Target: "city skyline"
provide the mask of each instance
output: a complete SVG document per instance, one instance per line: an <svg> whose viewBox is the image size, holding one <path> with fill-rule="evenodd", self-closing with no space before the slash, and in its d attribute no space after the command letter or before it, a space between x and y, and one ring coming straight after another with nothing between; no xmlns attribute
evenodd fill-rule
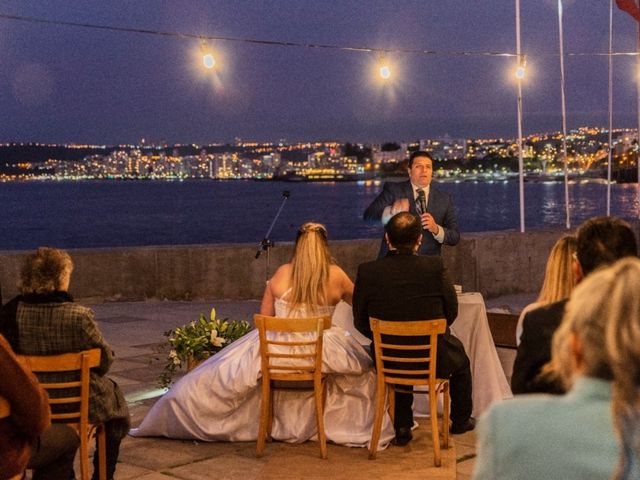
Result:
<svg viewBox="0 0 640 480"><path fill-rule="evenodd" d="M0 101L4 111L0 129L0 142L123 144L146 138L152 142L212 144L233 142L234 137L257 141L298 140L372 142L432 137L514 137L516 132L515 59L508 57L447 55L443 52L515 52L514 0L483 2L472 9L464 0L429 3L409 1L342 2L332 3L287 0L224 2L137 2L60 1L53 4L31 1L7 0L0 9L0 14L41 18L51 20L217 36L390 49L429 49L438 55L386 54L392 68L391 82L377 84L374 70L379 59L375 53L256 45L239 42L209 41L220 67L214 75L196 66L201 47L196 40L23 22L0 19L0 50L3 54L3 67L0 71ZM564 2L565 52L590 54L566 58L568 127L607 124L607 57L591 55L608 51L608 2ZM557 1L522 2L522 41L528 69L524 90L524 133L560 130L560 108ZM614 62L614 126L635 128L636 116L634 57L615 57ZM614 51L635 52L637 23L628 15L614 8Z"/></svg>

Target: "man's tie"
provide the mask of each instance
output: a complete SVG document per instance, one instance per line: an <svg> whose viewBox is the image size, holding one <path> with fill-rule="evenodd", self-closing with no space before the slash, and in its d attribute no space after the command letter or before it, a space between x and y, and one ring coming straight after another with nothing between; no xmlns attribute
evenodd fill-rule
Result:
<svg viewBox="0 0 640 480"><path fill-rule="evenodd" d="M416 202L418 209L419 213L422 214L426 213L427 210L426 197L424 190L420 188L416 190L418 194L418 196Z"/></svg>

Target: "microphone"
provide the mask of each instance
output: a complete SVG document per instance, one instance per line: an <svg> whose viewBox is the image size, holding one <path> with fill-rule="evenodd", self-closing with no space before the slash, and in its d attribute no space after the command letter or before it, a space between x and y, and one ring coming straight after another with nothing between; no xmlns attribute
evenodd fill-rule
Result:
<svg viewBox="0 0 640 480"><path fill-rule="evenodd" d="M427 208L426 197L424 190L420 189L418 189L418 202L421 212L419 213L423 214L427 212Z"/></svg>

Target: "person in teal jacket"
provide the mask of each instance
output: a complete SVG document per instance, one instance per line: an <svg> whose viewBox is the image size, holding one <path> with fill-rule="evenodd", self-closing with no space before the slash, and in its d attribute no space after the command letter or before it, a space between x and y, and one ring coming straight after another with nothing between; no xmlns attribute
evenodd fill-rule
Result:
<svg viewBox="0 0 640 480"><path fill-rule="evenodd" d="M616 304L620 314L613 317L607 324L606 337L607 349L610 359L614 376L613 393L613 402L614 424L623 445L620 454L620 461L614 480L627 480L640 478L639 458L640 454L640 407L639 403L640 381L640 297L640 259L627 259L617 263L611 274L625 279L625 283L616 283L616 288L604 290L604 295L610 296Z"/></svg>
<svg viewBox="0 0 640 480"><path fill-rule="evenodd" d="M554 335L552 343L552 360L545 368L546 374L558 376L568 389L565 396L541 394L523 395L493 406L480 420L478 428L477 449L478 455L473 478L477 480L518 479L609 480L616 470L621 450L614 428L612 413L612 364L606 348L605 329L635 308L635 323L640 322L640 313L637 308L640 297L640 259L628 258L589 276L574 290L567 305L562 323ZM626 478L640 478L637 463L630 469Z"/></svg>

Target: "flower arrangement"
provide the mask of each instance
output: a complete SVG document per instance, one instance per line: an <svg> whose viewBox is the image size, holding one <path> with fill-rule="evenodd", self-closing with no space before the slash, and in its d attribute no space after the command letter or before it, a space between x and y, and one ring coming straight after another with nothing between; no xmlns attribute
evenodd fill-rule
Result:
<svg viewBox="0 0 640 480"><path fill-rule="evenodd" d="M243 320L216 319L216 311L213 307L208 320L202 312L198 319L187 324L168 331L163 334L167 337L169 351L163 371L159 379L159 383L162 388L169 388L173 380L174 373L186 364L189 371L191 364L195 365L205 360L219 351L225 346L241 337L252 329L247 321Z"/></svg>

